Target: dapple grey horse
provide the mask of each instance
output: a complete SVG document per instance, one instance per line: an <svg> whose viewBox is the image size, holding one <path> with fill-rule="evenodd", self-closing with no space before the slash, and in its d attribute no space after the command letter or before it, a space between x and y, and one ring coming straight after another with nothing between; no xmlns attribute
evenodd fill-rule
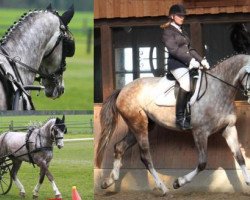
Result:
<svg viewBox="0 0 250 200"><path fill-rule="evenodd" d="M47 176L52 185L56 197L61 197L61 194L58 189L56 185L53 177L49 170L48 171L50 161L52 160L53 154L53 144L55 143L60 150L64 145L63 138L66 132L65 119L64 115L62 119L57 118L49 119L45 124L38 128L39 127L34 128L27 133L19 132L7 132L0 135L0 158L3 159L7 154L12 161L13 165L11 171L11 176L20 191L20 194L23 198L25 195L25 191L24 187L21 183L17 177L18 170L19 170L23 161L30 162L40 167L40 176L38 184L35 187L33 193L33 197L37 199L39 190L44 180L45 175Z"/></svg>
<svg viewBox="0 0 250 200"><path fill-rule="evenodd" d="M33 109L32 103L30 99L29 92L25 91L25 86L30 87L35 80L37 74L41 79L41 83L45 88L45 92L46 96L54 99L59 97L64 93L63 73L66 68L65 58L75 55L74 54L75 47L73 38L68 28L68 25L74 14L74 10L73 6L66 11L61 16L49 6L46 10L32 11L24 14L19 21L9 28L5 36L1 39L0 52L0 110L8 110L13 109L11 105L15 98L15 95L19 89L21 94L17 96L15 101L18 103L20 95L23 99L20 98L20 106L15 106L20 110L28 110ZM21 105L23 100L25 101L25 105Z"/></svg>
<svg viewBox="0 0 250 200"><path fill-rule="evenodd" d="M238 88L243 87L249 99L250 97L250 80L249 76L250 56L246 55L236 55L218 64L216 67L209 71L210 76L207 76L207 84L204 75L201 87L201 91L205 91L204 96L193 104L191 108L191 122L193 127L192 132L195 143L198 150L198 165L194 170L182 177L177 178L172 186L176 189L192 181L195 176L200 172L205 169L207 161L207 149L208 137L217 131L221 131L242 170L245 181L249 186L250 182L250 176L246 168L245 162L239 145L236 127L236 110L234 102L236 92ZM120 90L115 91L104 103L100 115L100 120L102 129L100 139L98 143L96 159L97 166L101 166L105 149L118 123L118 116L122 116L128 127L129 131L122 141L118 142L115 146L113 170L110 175L102 184L103 189L107 188L119 179L119 173L122 162L122 158L126 150L138 142L140 151L141 159L153 177L157 187L165 195L169 190L162 181L154 168L150 153L150 148L148 138L148 132L151 126L152 121L166 128L175 128L175 113L171 111L169 107L157 106L154 102L155 96L153 95L161 78L140 78L130 83Z"/></svg>

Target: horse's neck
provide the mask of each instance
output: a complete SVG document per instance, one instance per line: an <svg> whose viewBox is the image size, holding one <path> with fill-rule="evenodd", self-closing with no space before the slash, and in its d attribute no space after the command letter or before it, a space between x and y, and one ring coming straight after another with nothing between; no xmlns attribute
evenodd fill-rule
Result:
<svg viewBox="0 0 250 200"><path fill-rule="evenodd" d="M7 38L7 40L3 47L8 53L12 57L19 57L20 61L33 68L34 69L38 70L41 63L43 57L48 47L48 44L55 34L58 33L60 23L58 19L54 14L47 12L42 11L38 11L31 15L32 16L27 16L27 19L19 23L21 24L14 29ZM29 71L25 68L17 64L19 73L25 85L29 85L34 82L35 74Z"/></svg>
<svg viewBox="0 0 250 200"><path fill-rule="evenodd" d="M249 56L243 55L239 55L230 58L224 61L210 71L207 72L209 73L206 78L205 75L203 78L201 91L205 91L205 90L207 86L207 90L205 99L208 99L208 101L215 103L214 99L219 104L223 104L223 102L229 101L233 103L237 90L235 89L239 87L240 79L242 71L242 69L244 73L244 69L243 67L247 65L250 61ZM209 74L211 74L216 77L214 77L210 76ZM208 81L207 83L205 79L209 80Z"/></svg>

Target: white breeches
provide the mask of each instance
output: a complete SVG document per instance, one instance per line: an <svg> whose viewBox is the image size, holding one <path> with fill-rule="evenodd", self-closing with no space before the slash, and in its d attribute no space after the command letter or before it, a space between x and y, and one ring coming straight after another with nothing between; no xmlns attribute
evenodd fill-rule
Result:
<svg viewBox="0 0 250 200"><path fill-rule="evenodd" d="M188 92L190 92L190 77L188 68L176 68L178 69L171 70L171 72L176 79L179 83L181 88Z"/></svg>

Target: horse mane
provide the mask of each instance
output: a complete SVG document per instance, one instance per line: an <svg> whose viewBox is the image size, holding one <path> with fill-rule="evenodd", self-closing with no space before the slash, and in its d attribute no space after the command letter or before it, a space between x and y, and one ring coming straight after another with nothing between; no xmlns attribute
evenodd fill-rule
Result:
<svg viewBox="0 0 250 200"><path fill-rule="evenodd" d="M0 40L0 45L4 45L16 30L18 30L24 22L29 21L31 17L33 17L38 14L40 13L44 13L49 12L54 14L58 16L58 12L57 11L41 10L30 10L30 11L26 13L22 13L24 14L17 20L19 21L14 21L13 25L10 26Z"/></svg>
<svg viewBox="0 0 250 200"><path fill-rule="evenodd" d="M245 62L244 56L245 57L250 55L236 53L236 54L231 55L230 57L226 57L218 62L211 68L211 72L215 75L221 78L226 81L227 77L228 78L231 77L230 74L237 74L242 67L243 66L242 62ZM232 80L227 80L227 81L231 81Z"/></svg>
<svg viewBox="0 0 250 200"><path fill-rule="evenodd" d="M42 122L41 121L39 122L30 122L28 125L28 130L37 129L38 127L38 129L42 127L49 121L52 119L57 119L55 117L51 116L49 118Z"/></svg>

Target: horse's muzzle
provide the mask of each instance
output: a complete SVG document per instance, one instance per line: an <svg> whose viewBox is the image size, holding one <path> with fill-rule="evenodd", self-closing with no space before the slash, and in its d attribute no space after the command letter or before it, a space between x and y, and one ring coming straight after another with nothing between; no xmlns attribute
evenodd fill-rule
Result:
<svg viewBox="0 0 250 200"><path fill-rule="evenodd" d="M64 147L64 145L63 144L59 144L57 145L58 149L60 149Z"/></svg>
<svg viewBox="0 0 250 200"><path fill-rule="evenodd" d="M45 95L50 98L55 99L60 97L64 92L64 86L58 86L52 89L46 89L45 87Z"/></svg>

